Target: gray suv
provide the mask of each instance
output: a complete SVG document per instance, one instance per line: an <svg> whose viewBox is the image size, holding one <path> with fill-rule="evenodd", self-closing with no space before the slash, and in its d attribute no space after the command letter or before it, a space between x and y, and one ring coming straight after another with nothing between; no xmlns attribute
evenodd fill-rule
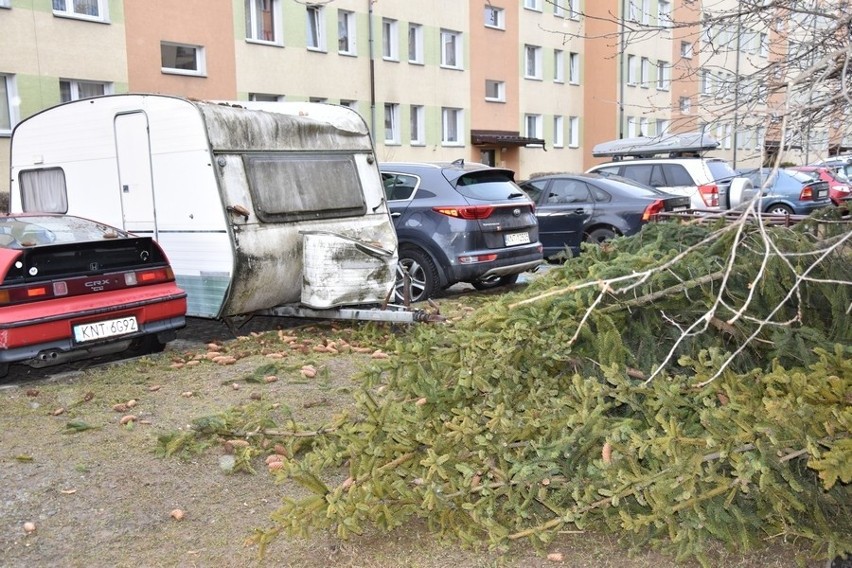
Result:
<svg viewBox="0 0 852 568"><path fill-rule="evenodd" d="M397 301L422 301L459 282L469 283L479 290L515 283L519 274L537 268L542 262L542 252L533 203L515 183L513 171L458 160L451 163L385 163L380 165L385 191L399 241L399 266L395 295ZM409 279L411 283L406 291L405 284Z"/></svg>

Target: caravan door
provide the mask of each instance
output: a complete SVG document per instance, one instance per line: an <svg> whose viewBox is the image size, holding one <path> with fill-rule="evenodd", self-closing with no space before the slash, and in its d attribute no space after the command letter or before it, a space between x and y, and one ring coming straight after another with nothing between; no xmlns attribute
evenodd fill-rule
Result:
<svg viewBox="0 0 852 568"><path fill-rule="evenodd" d="M114 122L117 162L122 210L123 228L128 231L141 234L149 233L158 239L155 210L148 119L144 112L140 111L116 115Z"/></svg>

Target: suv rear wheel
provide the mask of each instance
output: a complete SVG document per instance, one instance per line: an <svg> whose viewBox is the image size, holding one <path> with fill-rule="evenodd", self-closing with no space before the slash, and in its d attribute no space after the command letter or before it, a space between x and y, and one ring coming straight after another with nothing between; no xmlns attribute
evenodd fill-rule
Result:
<svg viewBox="0 0 852 568"><path fill-rule="evenodd" d="M503 276L495 276L472 282L471 283L474 288L481 291L488 290L499 287L511 285L517 282L519 275L514 273L513 275Z"/></svg>
<svg viewBox="0 0 852 568"><path fill-rule="evenodd" d="M397 270L397 276L394 293L397 302L403 302L405 298L405 273L407 272L410 278L409 293L410 302L419 302L431 297L438 288L438 274L436 266L429 255L418 249L409 247L400 248Z"/></svg>

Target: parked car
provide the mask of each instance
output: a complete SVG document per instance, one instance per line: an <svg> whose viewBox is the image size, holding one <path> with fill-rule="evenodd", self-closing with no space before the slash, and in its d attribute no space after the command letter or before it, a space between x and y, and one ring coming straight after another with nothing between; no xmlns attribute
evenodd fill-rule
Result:
<svg viewBox="0 0 852 568"><path fill-rule="evenodd" d="M738 170L741 174L748 177L754 186L761 191L760 211L772 214L800 215L808 215L817 209L832 205L829 196L829 187L827 182L814 179L809 175L801 172L769 168L761 168L748 170Z"/></svg>
<svg viewBox="0 0 852 568"><path fill-rule="evenodd" d="M36 368L129 350L161 351L185 323L186 293L177 287L170 264L158 244L151 237L138 237L113 227L75 216L42 214L15 214L0 216L0 334L0 372L5 375L11 363L22 363Z"/></svg>
<svg viewBox="0 0 852 568"><path fill-rule="evenodd" d="M513 171L458 160L451 163L385 163L380 165L385 189L399 244L399 268L395 294L397 301L405 300L405 272L410 276L409 299L415 302L424 300L459 282L471 283L477 290L515 283L519 274L535 269L542 263L542 252L533 203L515 183Z"/></svg>
<svg viewBox="0 0 852 568"><path fill-rule="evenodd" d="M539 237L544 248L544 256L550 259L568 248L578 253L582 243L600 243L621 235L631 235L637 233L645 223L659 213L690 208L690 197L672 195L627 179L594 173L590 174L556 174L538 177L519 184L536 204L535 212L539 223Z"/></svg>
<svg viewBox="0 0 852 568"><path fill-rule="evenodd" d="M818 179L827 182L829 187L829 196L831 200L835 205L840 206L842 202L852 197L852 190L849 179L841 177L834 168L824 165L808 165L806 166L792 166L786 169L805 173L813 179Z"/></svg>
<svg viewBox="0 0 852 568"><path fill-rule="evenodd" d="M716 210L736 207L753 196L753 188L748 180L737 175L736 171L723 159L701 157L703 153L718 148L719 144L714 138L702 132L670 134L657 137L638 137L615 140L598 144L593 149L593 157L609 157L613 161L592 167L587 172L622 176L671 194L690 196L692 209Z"/></svg>

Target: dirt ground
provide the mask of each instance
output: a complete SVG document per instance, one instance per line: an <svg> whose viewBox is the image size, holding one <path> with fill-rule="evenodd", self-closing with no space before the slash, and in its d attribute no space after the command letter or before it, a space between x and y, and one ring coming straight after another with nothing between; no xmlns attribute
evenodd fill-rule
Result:
<svg viewBox="0 0 852 568"><path fill-rule="evenodd" d="M372 360L370 341L353 325L288 323L280 334L298 336L297 348L281 343L277 329L283 321L272 318L253 321L233 340L223 324L195 320L163 354L95 366L88 363L37 371L16 369L0 387L0 564L5 567L192 567L292 566L297 567L515 567L542 566L663 568L686 565L652 551L632 555L611 535L569 532L548 548L547 557L521 545L508 552L466 550L437 541L423 526L415 523L389 534L371 534L345 542L325 533L304 540L279 537L261 558L257 547L246 542L255 529L269 527L269 517L285 495L299 495L299 489L290 483L276 484L261 457L254 462L255 474L229 472L228 448L215 446L187 460L156 455L158 435L189 431L192 420L256 401L275 403L298 422L319 426L351 402L354 375ZM794 550L780 543L768 551L745 556L720 550L714 555L718 566L795 567ZM207 358L210 342L216 342L220 353L237 359L233 364L215 363ZM314 345L342 341L351 347L336 354L315 352ZM256 382L248 379L268 370L271 362L277 366L275 374ZM306 377L300 368L309 363L318 371L314 377Z"/></svg>

